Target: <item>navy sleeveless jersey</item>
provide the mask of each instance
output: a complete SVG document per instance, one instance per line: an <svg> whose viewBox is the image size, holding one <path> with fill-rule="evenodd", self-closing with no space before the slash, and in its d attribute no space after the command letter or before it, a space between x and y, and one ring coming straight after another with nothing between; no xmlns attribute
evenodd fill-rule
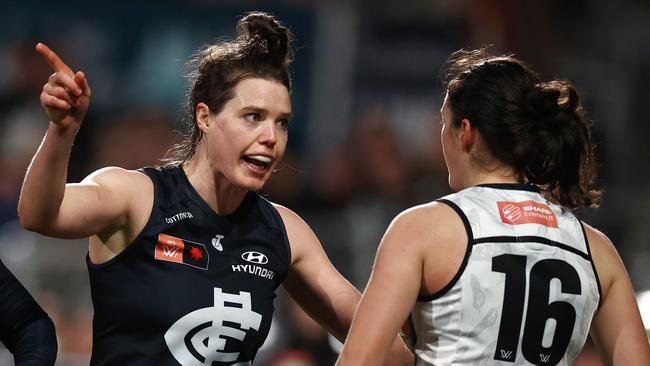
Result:
<svg viewBox="0 0 650 366"><path fill-rule="evenodd" d="M267 200L250 191L235 212L226 216L218 216L197 193L180 167L141 169L154 183L154 199L152 212L143 230L126 249L108 262L96 265L87 258L94 308L92 365L250 365L268 333L274 309L275 292L290 267L290 250L284 225L277 211Z"/></svg>

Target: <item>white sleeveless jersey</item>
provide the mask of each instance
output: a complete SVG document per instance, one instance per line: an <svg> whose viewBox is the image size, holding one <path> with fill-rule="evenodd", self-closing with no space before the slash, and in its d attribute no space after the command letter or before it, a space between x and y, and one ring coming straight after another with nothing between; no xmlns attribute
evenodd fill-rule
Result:
<svg viewBox="0 0 650 366"><path fill-rule="evenodd" d="M438 200L453 208L463 220L469 240L466 255L459 271L450 283L438 293L419 297L411 315L412 338L416 355L416 365L570 365L580 352L586 340L592 319L600 301L600 287L582 224L571 212L544 199L533 187L517 184L492 184L473 187Z"/></svg>

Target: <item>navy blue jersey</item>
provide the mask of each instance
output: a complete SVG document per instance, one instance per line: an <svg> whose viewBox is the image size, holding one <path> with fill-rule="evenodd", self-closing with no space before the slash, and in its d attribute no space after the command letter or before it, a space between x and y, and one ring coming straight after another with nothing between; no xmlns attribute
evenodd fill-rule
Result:
<svg viewBox="0 0 650 366"><path fill-rule="evenodd" d="M196 192L180 167L141 169L154 183L154 202L150 218L142 231L126 249L108 262L96 265L87 258L94 308L92 365L250 365L268 333L274 309L275 291L289 270L291 254L284 226L277 210L267 200L252 192L247 193L239 208L230 215L218 216Z"/></svg>

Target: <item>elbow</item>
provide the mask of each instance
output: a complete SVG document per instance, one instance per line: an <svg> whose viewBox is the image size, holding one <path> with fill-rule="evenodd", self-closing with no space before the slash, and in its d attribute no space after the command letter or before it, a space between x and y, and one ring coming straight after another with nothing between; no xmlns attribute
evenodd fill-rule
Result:
<svg viewBox="0 0 650 366"><path fill-rule="evenodd" d="M34 220L34 215L30 214L19 204L17 213L20 225L26 230L31 231L37 231L38 224L37 226L36 220Z"/></svg>
<svg viewBox="0 0 650 366"><path fill-rule="evenodd" d="M18 212L19 223L25 230L30 231L41 233L46 231L46 220L40 219L36 215L25 212L19 209Z"/></svg>
<svg viewBox="0 0 650 366"><path fill-rule="evenodd" d="M27 219L26 220L24 216L19 216L19 221L22 228L28 231L39 232L39 225L32 221Z"/></svg>

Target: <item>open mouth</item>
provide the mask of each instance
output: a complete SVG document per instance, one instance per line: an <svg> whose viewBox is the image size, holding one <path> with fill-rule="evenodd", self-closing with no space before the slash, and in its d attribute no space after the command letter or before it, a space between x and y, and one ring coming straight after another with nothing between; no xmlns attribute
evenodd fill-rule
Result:
<svg viewBox="0 0 650 366"><path fill-rule="evenodd" d="M259 169L264 170L268 169L271 165L272 161L272 159L266 156L258 155L253 155L249 156L243 156L242 159L249 164Z"/></svg>

